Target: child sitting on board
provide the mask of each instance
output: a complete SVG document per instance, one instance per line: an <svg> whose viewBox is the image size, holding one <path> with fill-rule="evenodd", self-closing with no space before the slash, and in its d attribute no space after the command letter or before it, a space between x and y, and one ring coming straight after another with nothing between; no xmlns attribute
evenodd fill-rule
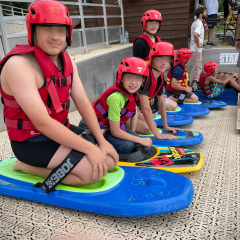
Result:
<svg viewBox="0 0 240 240"><path fill-rule="evenodd" d="M92 104L98 119L100 128L101 128L107 141L112 144L118 153L129 153L133 151L136 143L141 145L150 147L153 141L149 138L142 138L135 133L138 115L136 110L137 104L137 91L141 86L145 87L149 76L147 63L142 59L134 57L128 57L123 59L118 67L116 75L116 82L109 88L96 100ZM125 128L125 122L130 121L129 128Z"/></svg>
<svg viewBox="0 0 240 240"><path fill-rule="evenodd" d="M170 99L178 103L178 104L182 104L183 102L196 103L198 102L198 97L192 92L192 88L188 86L188 73L186 67L187 62L188 62L192 55L192 51L186 48L185 48L177 50L176 59L177 59L174 63L173 67L169 69L167 77L167 81L166 88L167 91L170 96L169 99ZM183 100L182 98L183 95Z"/></svg>
<svg viewBox="0 0 240 240"><path fill-rule="evenodd" d="M205 72L203 72L200 76L200 78L199 83L205 97L210 98L212 99L217 97L222 93L224 92L226 84L230 85L237 93L239 92L240 88L239 84L232 79L237 76L234 73L230 72L217 71L218 64L215 62L211 61L204 64L204 68ZM217 75L216 77L214 76Z"/></svg>

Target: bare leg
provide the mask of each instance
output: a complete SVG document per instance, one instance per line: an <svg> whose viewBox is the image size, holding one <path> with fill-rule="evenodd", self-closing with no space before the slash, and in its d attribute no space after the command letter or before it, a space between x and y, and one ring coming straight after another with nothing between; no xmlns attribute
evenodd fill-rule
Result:
<svg viewBox="0 0 240 240"><path fill-rule="evenodd" d="M49 175L51 171L61 163L69 153L70 153L71 149L61 145L49 163L47 167L48 168L43 168L30 166L19 161L12 167L16 170L23 171L23 172L39 176L45 178ZM90 184L94 183L98 181L98 176L97 174L95 179L92 179L92 165L89 161L85 155L81 160L68 176L64 179L62 183L73 186ZM115 164L114 159L109 156L107 156L107 162L110 172L115 166Z"/></svg>
<svg viewBox="0 0 240 240"><path fill-rule="evenodd" d="M236 90L240 91L240 87L238 83L236 83L232 78L229 82L229 83L231 87L236 89Z"/></svg>
<svg viewBox="0 0 240 240"><path fill-rule="evenodd" d="M209 30L208 33L208 42L211 42L212 41L213 31L214 33L214 28L209 28L211 29L207 29Z"/></svg>
<svg viewBox="0 0 240 240"><path fill-rule="evenodd" d="M198 101L198 96L194 94L190 97L192 98L186 98L185 97L184 102L193 103L197 103Z"/></svg>
<svg viewBox="0 0 240 240"><path fill-rule="evenodd" d="M233 79L227 80L225 80L229 77L227 76L223 73L221 73L217 76L217 80L218 79L223 81L222 84L225 88L225 86L228 82L229 83L231 87L236 88L234 89L240 90L239 86L240 85L236 83Z"/></svg>
<svg viewBox="0 0 240 240"><path fill-rule="evenodd" d="M138 115L137 123L136 127L135 132L139 134L143 134L147 135L150 134L151 131L150 130L148 126L142 113L139 110ZM127 121L125 124L126 127L129 128L130 128L130 121Z"/></svg>
<svg viewBox="0 0 240 240"><path fill-rule="evenodd" d="M176 102L173 100L169 98L171 97L167 98L168 102L168 104L166 106L166 110L168 110L172 111L176 110L176 109L178 106Z"/></svg>
<svg viewBox="0 0 240 240"><path fill-rule="evenodd" d="M197 103L198 101L198 96L194 94L190 97L192 98L186 98L185 97L184 102L193 103ZM173 98L175 97L171 96L169 98L174 101L177 102L178 100L178 98Z"/></svg>

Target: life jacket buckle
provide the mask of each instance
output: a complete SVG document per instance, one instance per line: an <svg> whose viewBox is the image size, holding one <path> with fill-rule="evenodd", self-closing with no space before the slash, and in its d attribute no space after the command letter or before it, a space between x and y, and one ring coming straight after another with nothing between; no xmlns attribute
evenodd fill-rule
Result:
<svg viewBox="0 0 240 240"><path fill-rule="evenodd" d="M70 107L70 100L68 100L68 101L62 104L62 106L64 110L65 111L69 109Z"/></svg>
<svg viewBox="0 0 240 240"><path fill-rule="evenodd" d="M64 120L62 123L64 126L67 126L69 121L69 119Z"/></svg>
<svg viewBox="0 0 240 240"><path fill-rule="evenodd" d="M61 78L58 78L57 81L58 87L63 87L68 85L67 82L67 78L65 77Z"/></svg>

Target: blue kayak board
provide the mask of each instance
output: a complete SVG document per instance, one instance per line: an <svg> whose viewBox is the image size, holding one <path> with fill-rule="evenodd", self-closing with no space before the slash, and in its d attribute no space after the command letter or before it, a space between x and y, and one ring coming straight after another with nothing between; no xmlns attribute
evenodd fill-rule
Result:
<svg viewBox="0 0 240 240"><path fill-rule="evenodd" d="M222 101L209 100L207 101L198 101L198 103L183 103L184 106L200 107L205 107L210 109L213 108L217 108L226 107L227 105L226 103ZM180 106L182 106L181 104Z"/></svg>
<svg viewBox="0 0 240 240"><path fill-rule="evenodd" d="M41 188L35 188L33 184L43 180L43 178L13 170L12 167L15 162L16 158L12 158L0 161L0 194L57 206L67 208L106 215L126 217L136 217L162 214L180 210L188 207L192 201L194 194L194 189L191 180L181 175L166 171L157 169L126 167L117 167L100 181L94 184L85 186L73 187L59 184L54 192L47 193Z"/></svg>
<svg viewBox="0 0 240 240"><path fill-rule="evenodd" d="M177 115L167 115L167 120L168 126L180 126L185 125L192 124L194 120L193 119L191 116ZM161 120L161 116L159 113L155 118L154 116L154 120L157 125L158 126L162 127L163 125L162 118Z"/></svg>
<svg viewBox="0 0 240 240"><path fill-rule="evenodd" d="M152 144L157 147L162 146L179 146L196 145L202 143L204 139L204 137L202 133L194 131L182 130L177 130L176 133L171 132L167 132L163 129L158 128L158 132L162 134L168 134L173 135L178 137L178 139L171 140L161 139L156 139L152 133L148 135L139 134L140 136L144 138L149 137L152 139Z"/></svg>
<svg viewBox="0 0 240 240"><path fill-rule="evenodd" d="M204 107L199 107L188 106L184 104L183 105L176 107L178 108L174 111L171 111L167 110L167 115L185 115L193 117L203 116L204 115L208 115L210 111L209 110L208 108Z"/></svg>

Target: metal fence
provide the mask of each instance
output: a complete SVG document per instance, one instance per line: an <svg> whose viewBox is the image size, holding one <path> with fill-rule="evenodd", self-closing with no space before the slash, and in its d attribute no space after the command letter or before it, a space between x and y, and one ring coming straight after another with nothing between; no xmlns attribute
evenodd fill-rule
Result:
<svg viewBox="0 0 240 240"><path fill-rule="evenodd" d="M110 43L118 42L120 39L120 34L123 33L124 35L124 24L123 11L122 0L117 0L115 5L111 4L106 4L106 0L102 0L102 4L94 3L89 3L89 1L83 0L78 0L74 2L61 1L64 5L69 6L73 6L79 8L79 15L72 15L70 14L73 21L77 21L80 20L81 24L81 28L73 29L73 41L72 46L68 49L73 50L85 49L85 53L88 53L88 48L105 44L108 48ZM1 32L0 51L0 56L1 58L5 55L17 44L27 44L27 32L25 26L25 20L26 10L9 6L11 8L7 8L5 4L0 6L0 28ZM87 6L96 7L102 7L103 15L84 15L84 11L83 7ZM100 18L104 20L104 26L98 27L93 27L85 28L85 19L98 19ZM121 25L108 26L107 20L110 18L121 18ZM121 15L107 15L107 8L119 8L121 12ZM22 0L19 2L26 2L30 3L34 1L28 0ZM6 26L12 24L10 29ZM18 2L20 1L14 0L10 2ZM6 8L8 10L6 13ZM11 31L11 27L13 30Z"/></svg>

